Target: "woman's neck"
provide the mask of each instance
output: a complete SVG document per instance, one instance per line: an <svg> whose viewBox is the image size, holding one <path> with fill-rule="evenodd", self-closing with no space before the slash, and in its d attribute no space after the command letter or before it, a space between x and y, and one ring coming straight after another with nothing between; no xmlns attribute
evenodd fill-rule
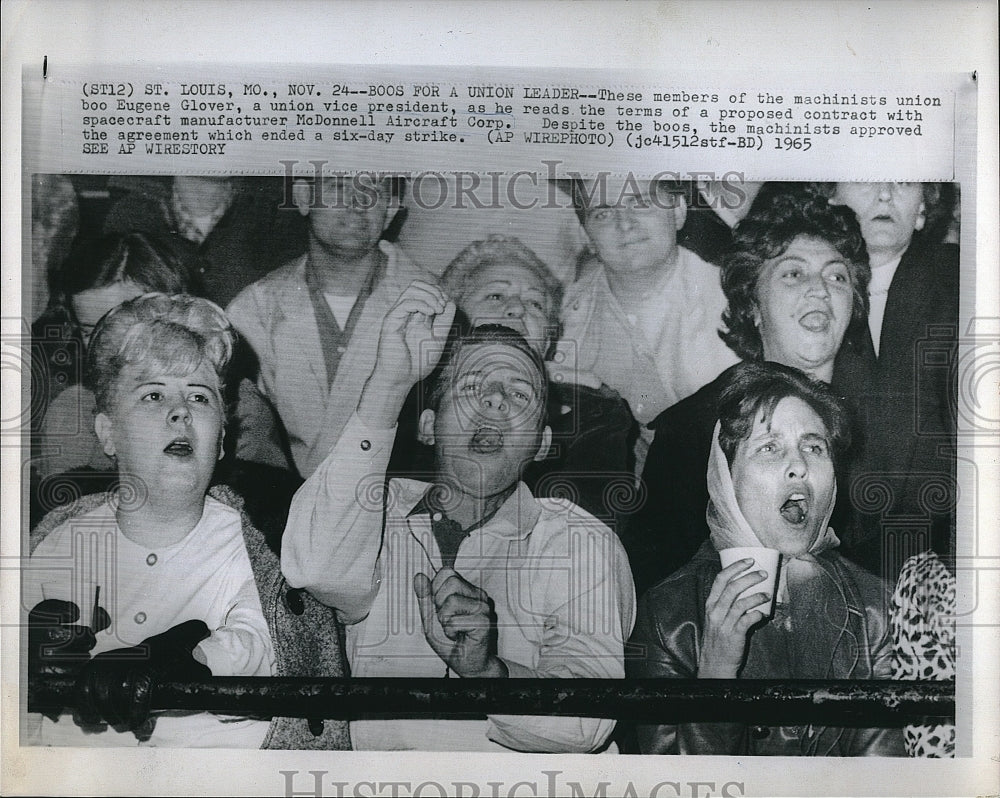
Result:
<svg viewBox="0 0 1000 798"><path fill-rule="evenodd" d="M803 370L812 378L828 384L832 382L834 367L833 360L818 367L805 369Z"/></svg>
<svg viewBox="0 0 1000 798"><path fill-rule="evenodd" d="M184 539L199 523L204 512L204 498L194 504L173 505L160 501L154 501L151 496L140 508L130 509L119 501L116 511L116 521L123 535L135 544L148 548L155 548L173 545Z"/></svg>

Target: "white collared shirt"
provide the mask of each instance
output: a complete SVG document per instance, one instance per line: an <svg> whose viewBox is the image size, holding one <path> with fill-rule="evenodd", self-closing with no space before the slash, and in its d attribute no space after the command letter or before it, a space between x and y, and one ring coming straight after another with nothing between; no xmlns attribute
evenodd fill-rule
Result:
<svg viewBox="0 0 1000 798"><path fill-rule="evenodd" d="M425 640L412 583L417 572L432 578L442 562L428 515L408 515L428 489L428 483L397 478L389 482L383 530L381 489L396 430L370 431L355 414L331 454L295 495L282 541L282 569L290 585L309 589L319 600L338 609L347 623L347 656L354 676L445 677L447 667ZM616 536L603 523L566 501L534 498L522 482L495 515L463 540L456 558L455 571L492 597L497 615L498 651L512 678L555 677L624 678L624 647L635 618L635 596L628 560ZM600 749L616 724L610 719L492 715L486 720L353 720L351 741L358 750L421 750L582 752Z"/></svg>
<svg viewBox="0 0 1000 798"><path fill-rule="evenodd" d="M878 356L880 345L880 339L885 310L887 303L887 298L895 272L900 264L902 255L886 263L871 269L871 280L869 286L869 296L870 304L868 320L873 345L876 356Z"/></svg>

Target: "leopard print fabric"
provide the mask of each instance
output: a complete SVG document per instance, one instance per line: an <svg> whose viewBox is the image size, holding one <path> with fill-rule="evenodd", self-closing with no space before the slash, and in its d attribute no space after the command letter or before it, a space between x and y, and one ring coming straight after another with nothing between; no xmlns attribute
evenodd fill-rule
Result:
<svg viewBox="0 0 1000 798"><path fill-rule="evenodd" d="M893 642L893 678L906 680L927 679L946 681L955 679L955 613L956 589L954 577L933 552L925 552L908 559L902 569L890 604L890 630ZM955 725L950 723L938 724L929 723L904 726L904 739L908 755L916 757L955 757Z"/></svg>

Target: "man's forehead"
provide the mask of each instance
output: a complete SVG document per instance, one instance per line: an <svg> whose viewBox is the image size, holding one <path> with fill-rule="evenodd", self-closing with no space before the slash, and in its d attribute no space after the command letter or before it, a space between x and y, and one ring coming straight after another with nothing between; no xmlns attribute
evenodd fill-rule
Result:
<svg viewBox="0 0 1000 798"><path fill-rule="evenodd" d="M541 384L542 376L533 359L525 352L516 346L501 342L466 343L461 347L455 373L456 380L470 374L489 375L500 375L512 378L521 378L535 385Z"/></svg>
<svg viewBox="0 0 1000 798"><path fill-rule="evenodd" d="M509 283L516 282L543 293L545 292L545 286L540 277L526 265L520 262L511 260L512 261L493 261L482 264L472 275L470 282L475 287L482 287L501 282Z"/></svg>
<svg viewBox="0 0 1000 798"><path fill-rule="evenodd" d="M604 175L598 178L582 179L582 183L591 206L600 204L615 205L619 200L631 197L650 199L655 195L659 197L667 197L672 193L659 185L658 181L632 175Z"/></svg>
<svg viewBox="0 0 1000 798"><path fill-rule="evenodd" d="M345 192L377 190L381 192L387 192L391 181L388 177L379 177L374 175L360 174L353 176L327 176L321 179L324 190L331 190Z"/></svg>

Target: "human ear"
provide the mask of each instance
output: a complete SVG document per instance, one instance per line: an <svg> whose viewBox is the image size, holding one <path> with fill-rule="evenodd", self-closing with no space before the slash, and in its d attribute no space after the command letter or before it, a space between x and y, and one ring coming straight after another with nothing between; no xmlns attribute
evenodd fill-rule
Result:
<svg viewBox="0 0 1000 798"><path fill-rule="evenodd" d="M312 206L313 194L312 186L303 180L296 180L293 185L293 201L297 208L301 216L305 217L309 215L311 204Z"/></svg>
<svg viewBox="0 0 1000 798"><path fill-rule="evenodd" d="M94 427L95 433L102 446L104 453L109 457L114 457L116 453L113 437L113 422L105 413L96 413L94 421Z"/></svg>
<svg viewBox="0 0 1000 798"><path fill-rule="evenodd" d="M434 429L434 425L436 417L434 410L428 408L422 411L418 423L418 429L417 438L419 442L431 447L435 442Z"/></svg>
<svg viewBox="0 0 1000 798"><path fill-rule="evenodd" d="M675 226L677 230L681 229L685 223L687 211L687 206L685 200L679 196L675 197L676 204L674 211Z"/></svg>
<svg viewBox="0 0 1000 798"><path fill-rule="evenodd" d="M924 202L921 202L914 225L914 231L920 231L924 228L926 221L926 206Z"/></svg>
<svg viewBox="0 0 1000 798"><path fill-rule="evenodd" d="M538 450L532 459L535 461L543 461L548 455L552 441L552 430L547 424L542 431L540 445Z"/></svg>

